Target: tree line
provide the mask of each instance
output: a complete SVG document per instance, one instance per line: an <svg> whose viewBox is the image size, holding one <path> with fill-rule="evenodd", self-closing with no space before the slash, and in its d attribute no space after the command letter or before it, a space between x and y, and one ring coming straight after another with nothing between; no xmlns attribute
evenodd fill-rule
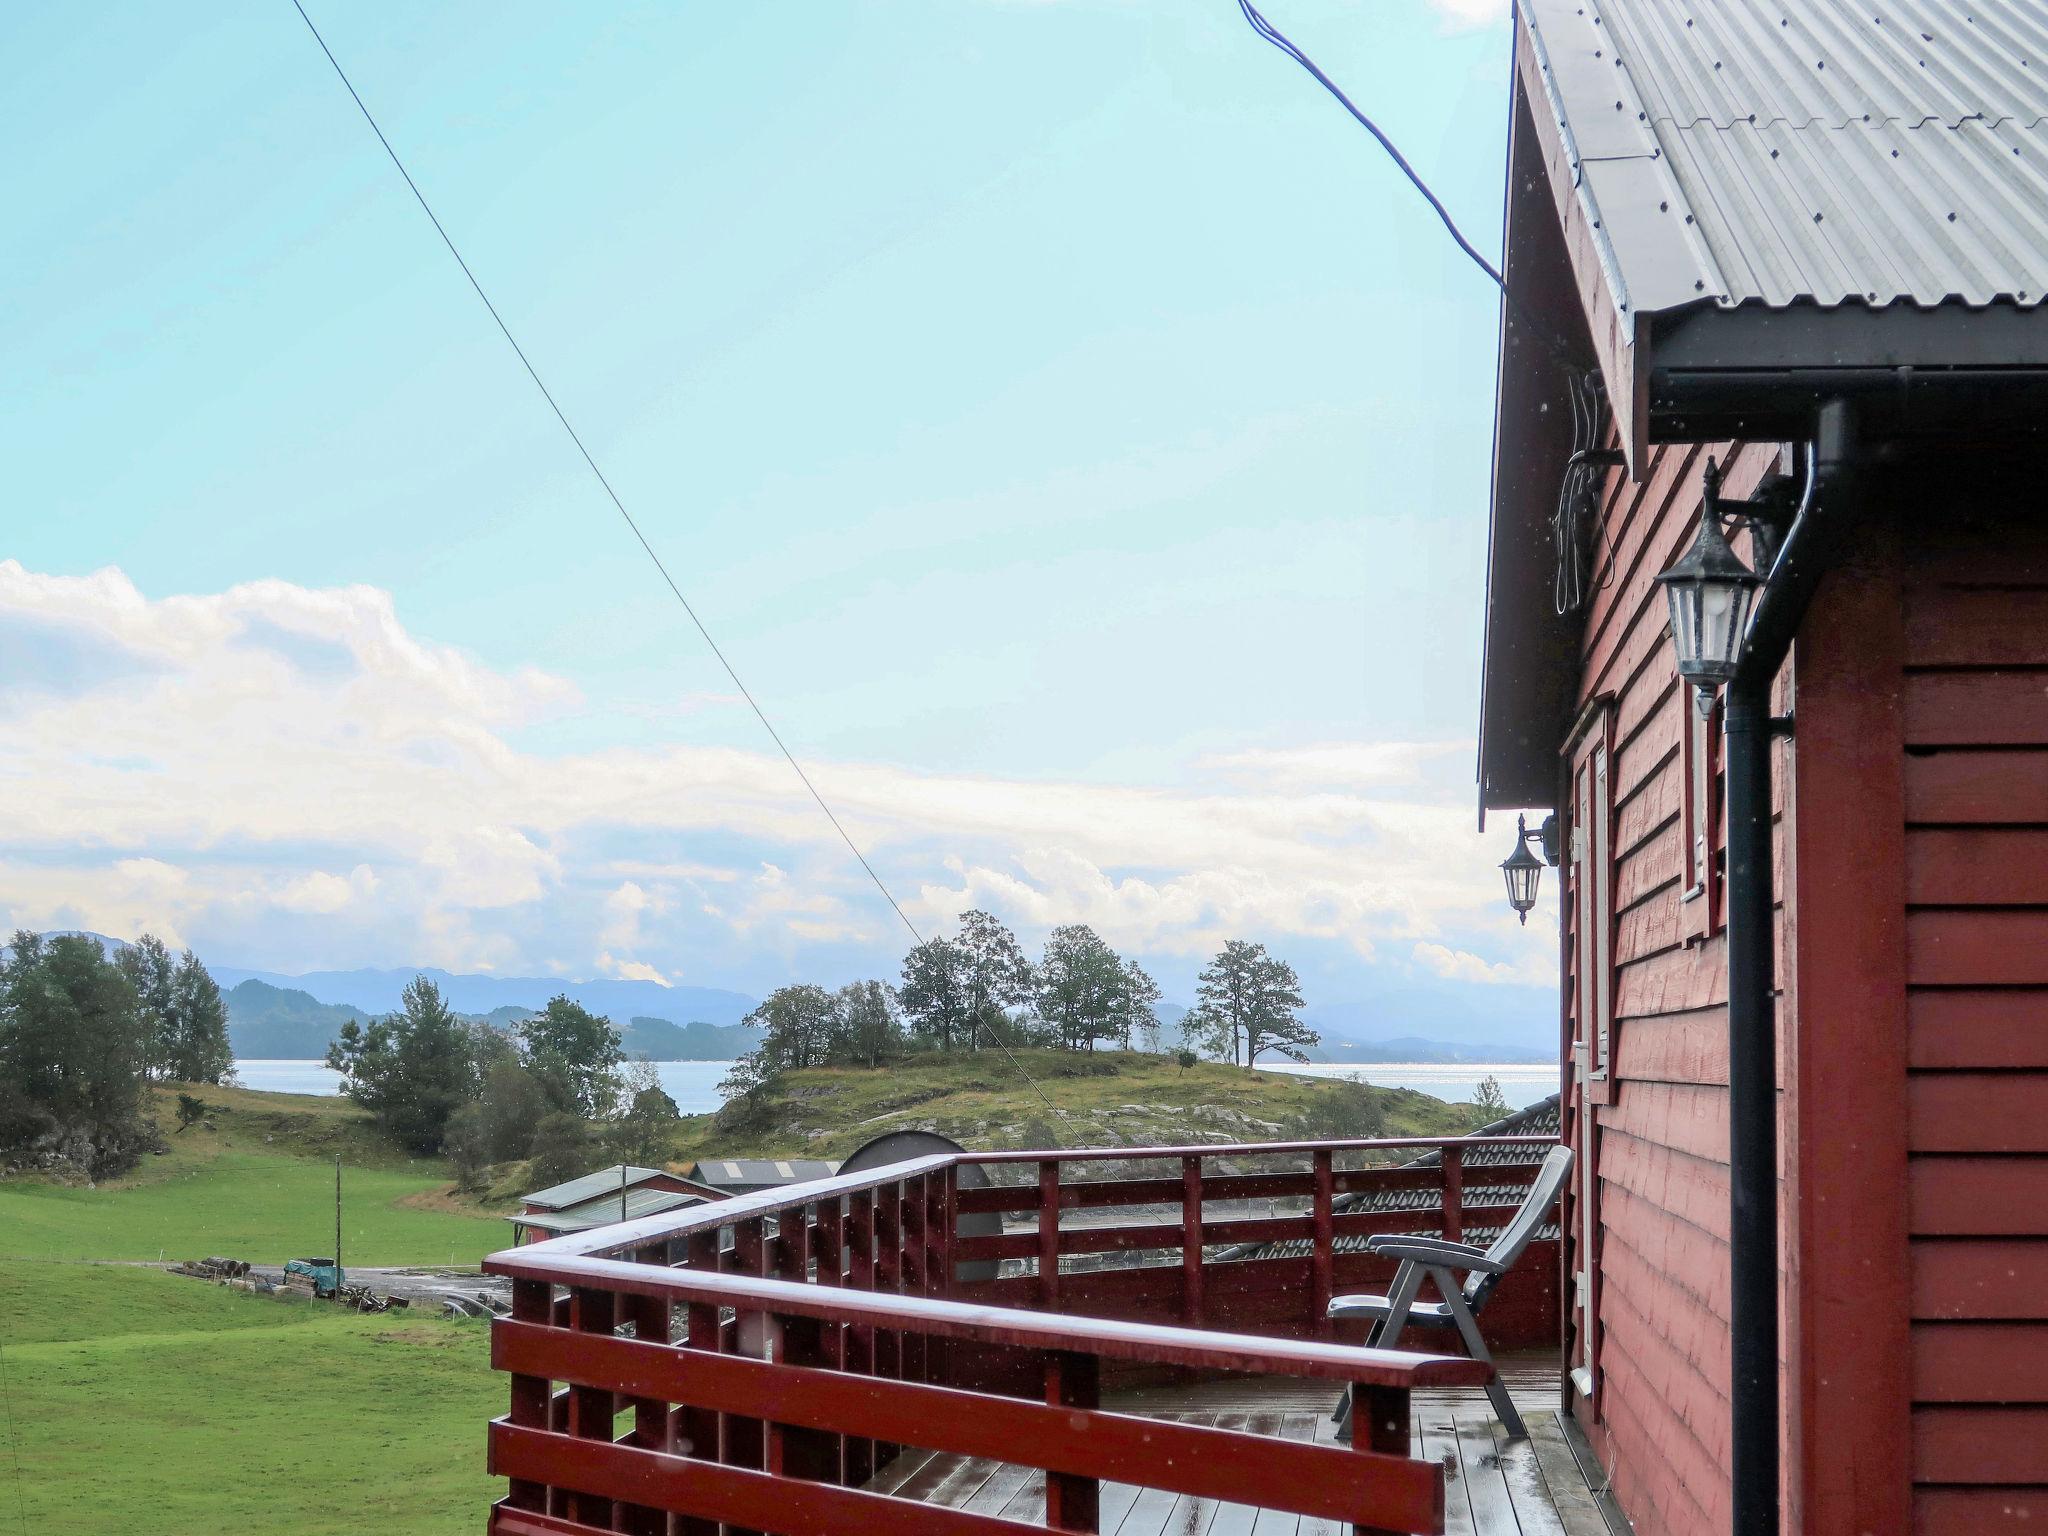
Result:
<svg viewBox="0 0 2048 1536"><path fill-rule="evenodd" d="M151 1080L218 1084L233 1074L226 1005L218 985L190 949L175 958L163 941L148 933L110 958L96 939L82 935L48 935L20 930L0 961L0 1165L76 1171L96 1180L125 1172L163 1142L149 1110L146 1088Z"/></svg>
<svg viewBox="0 0 2048 1536"><path fill-rule="evenodd" d="M348 1020L327 1052L327 1064L343 1076L343 1094L367 1110L387 1135L414 1153L447 1155L462 1182L470 1185L489 1165L531 1159L533 1178L544 1184L574 1177L605 1161L649 1162L662 1155L679 1113L649 1062L625 1060L619 1031L611 1022L562 994L505 1032L482 1020L465 1020L450 1009L431 979L419 975L404 989L399 1010L363 1025Z"/></svg>
<svg viewBox="0 0 2048 1536"><path fill-rule="evenodd" d="M1161 1045L1160 988L1138 963L1119 955L1086 924L1053 928L1034 963L1008 927L983 910L961 913L958 934L921 942L905 955L899 985L866 979L832 991L810 983L780 987L745 1018L762 1032L758 1046L738 1063L721 1087L730 1096L748 1095L787 1071L826 1065L877 1066L917 1051L974 1051L993 1046L1093 1051L1100 1046L1157 1051ZM1232 939L1199 974L1196 1005L1180 1020L1182 1046L1245 1066L1273 1054L1301 1060L1320 1037L1299 1015L1303 1002L1297 974L1259 943Z"/></svg>

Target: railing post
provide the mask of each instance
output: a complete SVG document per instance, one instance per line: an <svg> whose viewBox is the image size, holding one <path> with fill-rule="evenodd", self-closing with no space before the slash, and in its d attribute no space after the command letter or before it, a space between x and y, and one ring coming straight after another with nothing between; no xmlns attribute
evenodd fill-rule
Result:
<svg viewBox="0 0 2048 1536"><path fill-rule="evenodd" d="M722 1458L722 1416L717 1410L687 1403L679 1406L680 1429L676 1449L682 1454L715 1463ZM713 1303L691 1301L686 1307L686 1348L713 1353L722 1352L720 1309ZM686 1241L686 1268L701 1274L716 1274L721 1266L720 1229L712 1227L691 1232ZM717 1536L717 1522L680 1516L675 1523L676 1536Z"/></svg>
<svg viewBox="0 0 2048 1536"><path fill-rule="evenodd" d="M1046 1527L1055 1530L1093 1533L1099 1529L1100 1486L1096 1477L1046 1472ZM1095 1355L1055 1350L1047 1355L1045 1368L1046 1402L1055 1407L1095 1409L1099 1401L1099 1365Z"/></svg>
<svg viewBox="0 0 2048 1536"><path fill-rule="evenodd" d="M847 1287L867 1293L878 1289L875 1274L875 1250L874 1197L869 1190L849 1193L845 1223L845 1237L848 1250ZM850 1325L846 1331L843 1368L852 1374L878 1375L876 1347L877 1331L869 1325ZM886 1456L871 1440L847 1437L844 1450L845 1480L850 1487L863 1485Z"/></svg>
<svg viewBox="0 0 2048 1536"><path fill-rule="evenodd" d="M1203 1264L1203 1201L1202 1160L1198 1155L1182 1158L1182 1308L1184 1325L1191 1327L1202 1326L1204 1317Z"/></svg>
<svg viewBox="0 0 2048 1536"><path fill-rule="evenodd" d="M719 1457L725 1464L759 1472L765 1466L765 1438L763 1421L733 1413L721 1414L722 1443ZM735 1225L730 1271L759 1278L768 1274L768 1256L764 1216L752 1216ZM763 1312L735 1308L734 1328L720 1340L734 1353L758 1357L759 1334L773 1325ZM734 1528L727 1527L727 1536L741 1536Z"/></svg>
<svg viewBox="0 0 2048 1536"><path fill-rule="evenodd" d="M656 1296L623 1295L618 1298L619 1321L632 1324L637 1339L666 1344L670 1343L672 1316L669 1302ZM631 1442L645 1449L672 1451L673 1419L664 1400L632 1398L634 1425ZM619 1503L614 1518L615 1529L631 1536L667 1536L669 1521L666 1512L650 1507ZM668 1248L666 1241L633 1250L633 1262L665 1267Z"/></svg>
<svg viewBox="0 0 2048 1536"><path fill-rule="evenodd" d="M943 1299L952 1299L956 1291L957 1274L953 1254L958 1218L958 1194L957 1165L949 1165L935 1178L931 1192L934 1203L927 1212L928 1245L931 1255L929 1274L933 1282L927 1293Z"/></svg>
<svg viewBox="0 0 2048 1536"><path fill-rule="evenodd" d="M837 1484L841 1481L839 1436L827 1432L769 1422L765 1426L764 1467L770 1474ZM771 1316L768 1329L771 1357L778 1363L814 1367L830 1364L821 1338L825 1325L811 1318ZM781 1212L775 1249L775 1277L797 1285L809 1283L811 1267L809 1215L807 1206ZM826 1262L821 1254L818 1260L821 1276Z"/></svg>
<svg viewBox="0 0 2048 1536"><path fill-rule="evenodd" d="M1333 1333L1327 1310L1334 1291L1334 1175L1332 1150L1324 1148L1312 1152L1313 1183L1312 1206L1311 1302L1310 1337L1326 1337Z"/></svg>
<svg viewBox="0 0 2048 1536"><path fill-rule="evenodd" d="M545 1429L549 1427L551 1382L543 1377L512 1375L510 1383L509 1422L522 1428ZM512 1318L521 1323L547 1325L552 1322L552 1285L544 1281L514 1280L512 1290ZM547 1511L548 1490L545 1484L516 1478L508 1484L507 1503L514 1508L542 1513Z"/></svg>
<svg viewBox="0 0 2048 1536"><path fill-rule="evenodd" d="M1442 1150L1443 1212L1443 1235L1447 1240L1462 1242L1464 1230L1463 1193L1463 1148L1456 1145L1446 1144Z"/></svg>
<svg viewBox="0 0 2048 1536"><path fill-rule="evenodd" d="M901 1289L904 1294L921 1296L929 1294L927 1227L926 1175L917 1175L903 1182L901 1200ZM929 1338L914 1332L905 1332L900 1340L904 1379L923 1381L929 1379Z"/></svg>
<svg viewBox="0 0 2048 1536"><path fill-rule="evenodd" d="M576 1385L569 1389L567 1431L573 1436L610 1443L614 1441L615 1398L608 1388ZM578 1332L611 1336L616 1322L615 1296L612 1292L579 1285L572 1290L572 1326ZM612 1501L607 1497L581 1492L571 1492L566 1515L572 1520L606 1529L611 1527Z"/></svg>
<svg viewBox="0 0 2048 1536"><path fill-rule="evenodd" d="M1405 1387L1387 1387L1355 1384L1353 1388L1354 1409L1352 1427L1354 1449L1404 1457L1410 1456L1411 1439L1409 1394ZM1355 1536L1401 1536L1384 1528L1360 1524L1353 1526ZM1442 1485L1439 1481L1437 1529L1442 1529Z"/></svg>
<svg viewBox="0 0 2048 1536"><path fill-rule="evenodd" d="M1050 1311L1058 1305L1059 1285L1060 1164L1056 1159L1042 1159L1039 1164L1038 1258L1037 1294L1040 1307Z"/></svg>

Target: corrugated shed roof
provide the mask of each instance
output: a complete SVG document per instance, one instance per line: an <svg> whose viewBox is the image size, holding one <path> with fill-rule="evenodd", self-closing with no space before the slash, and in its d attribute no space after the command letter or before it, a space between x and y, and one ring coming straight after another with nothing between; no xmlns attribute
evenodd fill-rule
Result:
<svg viewBox="0 0 2048 1536"><path fill-rule="evenodd" d="M608 1168L526 1195L523 1200L526 1205L552 1210L572 1206L608 1191L615 1196L623 1180L629 1188L662 1175L664 1170L634 1165L614 1165Z"/></svg>
<svg viewBox="0 0 2048 1536"><path fill-rule="evenodd" d="M2048 289L2048 4L2033 0L1978 7L1890 0L1523 0L1524 19L1579 198L1587 210L1618 310L1647 314L1709 300L1723 306L1796 303L2038 304Z"/></svg>
<svg viewBox="0 0 2048 1536"><path fill-rule="evenodd" d="M692 1172L696 1180L722 1188L737 1185L772 1186L831 1177L839 1169L836 1162L817 1159L707 1159L697 1162Z"/></svg>
<svg viewBox="0 0 2048 1536"><path fill-rule="evenodd" d="M683 1192L646 1188L629 1188L621 1208L621 1201L616 1191L562 1209L513 1217L514 1225L557 1234L584 1231L596 1227L705 1203L703 1197Z"/></svg>

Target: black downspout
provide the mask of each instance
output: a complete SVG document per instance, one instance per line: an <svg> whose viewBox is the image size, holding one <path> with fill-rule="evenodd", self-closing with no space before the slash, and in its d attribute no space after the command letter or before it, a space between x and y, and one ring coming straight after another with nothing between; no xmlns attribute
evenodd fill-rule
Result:
<svg viewBox="0 0 2048 1536"><path fill-rule="evenodd" d="M1849 514L1853 421L1845 403L1833 400L1819 410L1807 506L1793 522L1761 594L1725 708L1728 827L1728 988L1731 1223L1731 1481L1734 1536L1776 1536L1780 1529L1781 1446L1779 1344L1778 1152L1771 759L1773 683Z"/></svg>
<svg viewBox="0 0 2048 1536"><path fill-rule="evenodd" d="M1729 1126L1731 1201L1731 1471L1735 1536L1775 1536L1779 1529L1780 1445L1776 1102L1772 841L1770 799L1770 678L1731 682L1725 706L1728 831Z"/></svg>

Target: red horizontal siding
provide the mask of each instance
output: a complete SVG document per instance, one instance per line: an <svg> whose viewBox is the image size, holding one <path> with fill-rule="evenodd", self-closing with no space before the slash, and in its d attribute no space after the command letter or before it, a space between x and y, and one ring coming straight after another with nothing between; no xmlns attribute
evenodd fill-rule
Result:
<svg viewBox="0 0 2048 1536"><path fill-rule="evenodd" d="M2048 1069L2048 1000L2032 989L1955 989L1913 991L1908 998L1911 1064L1915 1069L2010 1068Z"/></svg>
<svg viewBox="0 0 2048 1536"><path fill-rule="evenodd" d="M2048 1322L2018 1323L1917 1323L1912 1328L1913 1372L1916 1399L1923 1403L2048 1403Z"/></svg>
<svg viewBox="0 0 2048 1536"><path fill-rule="evenodd" d="M1910 1230L1916 1235L1951 1236L1995 1235L2048 1236L2048 1157L1921 1156L1913 1158L1909 1170L1908 1202Z"/></svg>
<svg viewBox="0 0 2048 1536"><path fill-rule="evenodd" d="M2048 1310L2048 1239L1920 1239L1913 1242L1910 1266L1913 1316L1917 1319L2015 1321L2040 1320Z"/></svg>
<svg viewBox="0 0 2048 1536"><path fill-rule="evenodd" d="M1920 1407L1913 1414L1913 1462L1916 1481L1946 1484L2048 1484L2048 1405L2002 1406L1974 1405Z"/></svg>
<svg viewBox="0 0 2048 1536"><path fill-rule="evenodd" d="M2048 1523L2048 1486L2000 1488L1922 1488L1915 1493L1912 1536L2036 1536Z"/></svg>
<svg viewBox="0 0 2048 1536"><path fill-rule="evenodd" d="M1911 746L2048 746L2048 672L2025 670L1933 672L1908 675L1904 694L1907 743Z"/></svg>

